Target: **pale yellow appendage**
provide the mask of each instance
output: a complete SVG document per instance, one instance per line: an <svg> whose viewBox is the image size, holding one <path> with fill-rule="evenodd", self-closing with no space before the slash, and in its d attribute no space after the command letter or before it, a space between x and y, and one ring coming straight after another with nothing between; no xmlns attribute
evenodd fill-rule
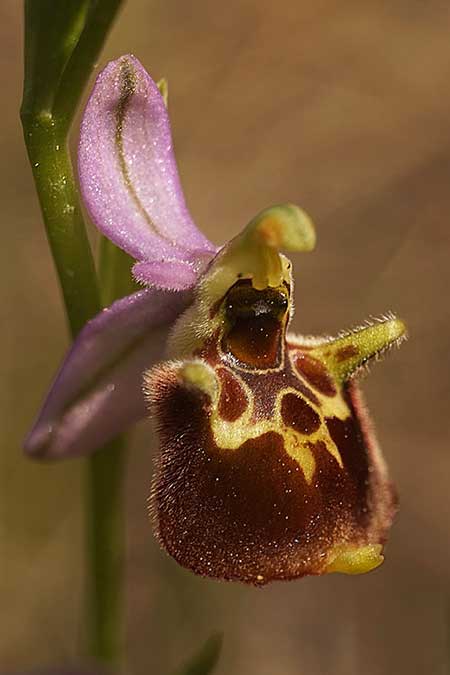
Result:
<svg viewBox="0 0 450 675"><path fill-rule="evenodd" d="M325 569L326 573L336 572L340 573L353 575L366 573L374 569L383 563L384 557L382 554L382 545L375 544L358 547L348 544L343 544L335 547L329 555L329 561Z"/></svg>
<svg viewBox="0 0 450 675"><path fill-rule="evenodd" d="M209 366L203 362L199 361L193 361L183 364L178 371L178 375L184 382L187 386L191 386L201 391L209 396L214 403L217 399L218 395L218 382L214 370Z"/></svg>
<svg viewBox="0 0 450 675"><path fill-rule="evenodd" d="M310 251L314 248L316 239L314 227L311 220L303 210L293 204L284 204L271 207L263 211L254 218L241 233L228 244L221 258L217 261L221 266L239 275L251 275L253 287L260 290L269 287L278 287L287 279L279 253L280 250L293 251Z"/></svg>

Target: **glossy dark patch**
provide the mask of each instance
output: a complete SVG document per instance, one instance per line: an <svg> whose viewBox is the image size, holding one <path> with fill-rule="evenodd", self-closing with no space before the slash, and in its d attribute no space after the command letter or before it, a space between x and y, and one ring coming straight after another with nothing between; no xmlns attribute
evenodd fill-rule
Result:
<svg viewBox="0 0 450 675"><path fill-rule="evenodd" d="M285 285L279 288L274 288L268 287L259 291L253 287L250 280L241 280L231 287L226 295L225 304L225 310L227 318L233 323L236 318L256 316L264 314L269 315L275 318L281 318L287 313L288 305L289 291Z"/></svg>
<svg viewBox="0 0 450 675"><path fill-rule="evenodd" d="M320 426L320 417L312 407L303 399L300 396L290 393L283 395L281 406L281 415L284 423L301 434L309 435L315 432Z"/></svg>
<svg viewBox="0 0 450 675"><path fill-rule="evenodd" d="M302 375L318 390L325 395L330 397L336 395L336 388L325 367L320 361L304 353L300 352L295 358L295 366Z"/></svg>
<svg viewBox="0 0 450 675"><path fill-rule="evenodd" d="M279 364L280 356L280 341L282 333L282 327L278 319L264 315L260 316L238 319L222 342L223 349L231 354L241 362L257 368L266 368L275 367Z"/></svg>
<svg viewBox="0 0 450 675"><path fill-rule="evenodd" d="M288 290L283 285L280 289L268 288L259 291L252 287L250 280L243 280L236 283L228 292L225 299L225 314L228 327L222 341L222 348L246 365L258 368L268 368L277 366L280 362L283 332L288 306Z"/></svg>
<svg viewBox="0 0 450 675"><path fill-rule="evenodd" d="M353 357L357 355L359 351L357 347L353 345L348 345L339 349L335 353L335 357L336 361L341 362Z"/></svg>
<svg viewBox="0 0 450 675"><path fill-rule="evenodd" d="M232 422L239 418L245 411L248 404L247 397L244 390L237 379L234 377L230 371L224 368L218 368L217 373L221 382L221 392L218 404L218 411L221 418L226 421Z"/></svg>

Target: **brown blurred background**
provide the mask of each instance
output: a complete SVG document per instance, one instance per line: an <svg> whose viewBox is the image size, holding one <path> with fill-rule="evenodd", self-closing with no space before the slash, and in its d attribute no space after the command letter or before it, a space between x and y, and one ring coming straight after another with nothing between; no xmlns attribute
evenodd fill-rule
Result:
<svg viewBox="0 0 450 675"><path fill-rule="evenodd" d="M375 367L364 387L401 499L401 509L392 532L386 564L374 573L356 578L334 575L256 589L201 580L180 568L158 549L146 517L146 501L152 469L151 427L146 423L133 433L127 481L128 555L127 637L130 675L168 674L215 629L225 630L224 651L216 674L273 675L443 675L450 672L449 420L450 156L450 6L447 0L227 0L128 0L98 64L129 51L137 55L155 78L166 76L170 84L170 108L177 156L188 202L198 223L216 244L238 231L259 209L287 199L301 204L314 218L319 236L316 253L294 259L297 280L295 330L310 333L333 332L393 308L409 324L411 341ZM2 0L0 9L1 107L1 243L0 522L0 665L4 670L78 659L83 598L82 462L38 465L22 458L21 441L68 343L62 305L23 146L18 118L22 72L21 1Z"/></svg>

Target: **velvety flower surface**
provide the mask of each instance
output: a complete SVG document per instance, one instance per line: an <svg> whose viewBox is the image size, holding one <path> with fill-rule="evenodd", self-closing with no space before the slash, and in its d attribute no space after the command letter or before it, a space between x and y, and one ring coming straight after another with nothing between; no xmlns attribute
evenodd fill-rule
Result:
<svg viewBox="0 0 450 675"><path fill-rule="evenodd" d="M114 304L86 325L66 359L26 444L29 452L46 457L73 455L90 451L144 414L143 378L148 402L159 429L160 448L152 490L151 509L156 533L163 547L181 564L199 574L256 584L328 572L362 573L371 570L383 561L383 547L395 510L395 494L354 377L371 361L405 336L405 325L392 314L333 337L301 337L287 332L293 312L293 282L290 262L281 251L311 251L315 244L315 230L307 215L293 204L277 205L258 214L239 235L218 250L198 232L187 211L175 167L166 106L156 86L135 58L126 56L112 63L100 74L83 118L80 146L80 178L85 202L94 221L102 232L138 260L132 272L147 288Z"/></svg>
<svg viewBox="0 0 450 675"><path fill-rule="evenodd" d="M355 574L371 570L383 561L383 545L395 511L396 498L354 377L367 362L404 337L404 324L391 315L332 338L301 337L286 332L293 310L292 298L293 286L290 262L277 250L309 250L314 242L312 224L298 208L287 204L264 211L218 253L194 289L194 302L179 318L169 339L169 355L174 359L152 368L146 375L147 394L158 424L161 444L152 494L152 515L160 542L178 562L200 574L257 584L334 571Z"/></svg>

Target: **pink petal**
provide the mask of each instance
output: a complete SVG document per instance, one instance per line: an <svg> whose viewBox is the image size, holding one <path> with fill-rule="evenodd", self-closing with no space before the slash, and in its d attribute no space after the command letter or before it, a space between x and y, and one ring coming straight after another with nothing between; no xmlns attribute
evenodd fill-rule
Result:
<svg viewBox="0 0 450 675"><path fill-rule="evenodd" d="M155 260L162 261L166 258L195 262L198 255L207 254L211 257L216 249L196 227L187 209L179 180L173 149L170 126L166 105L156 85L136 58L128 55L108 64L98 77L84 114L81 129L79 151L79 171L82 193L92 220L107 237L138 260Z"/></svg>
<svg viewBox="0 0 450 675"><path fill-rule="evenodd" d="M86 454L96 449L114 436L145 415L146 408L142 391L143 372L156 361L162 358L167 334L173 322L190 301L189 294L175 294L149 289L145 289L114 303L86 324L63 362L36 422L25 442L25 451L30 455L40 458L56 458Z"/></svg>

